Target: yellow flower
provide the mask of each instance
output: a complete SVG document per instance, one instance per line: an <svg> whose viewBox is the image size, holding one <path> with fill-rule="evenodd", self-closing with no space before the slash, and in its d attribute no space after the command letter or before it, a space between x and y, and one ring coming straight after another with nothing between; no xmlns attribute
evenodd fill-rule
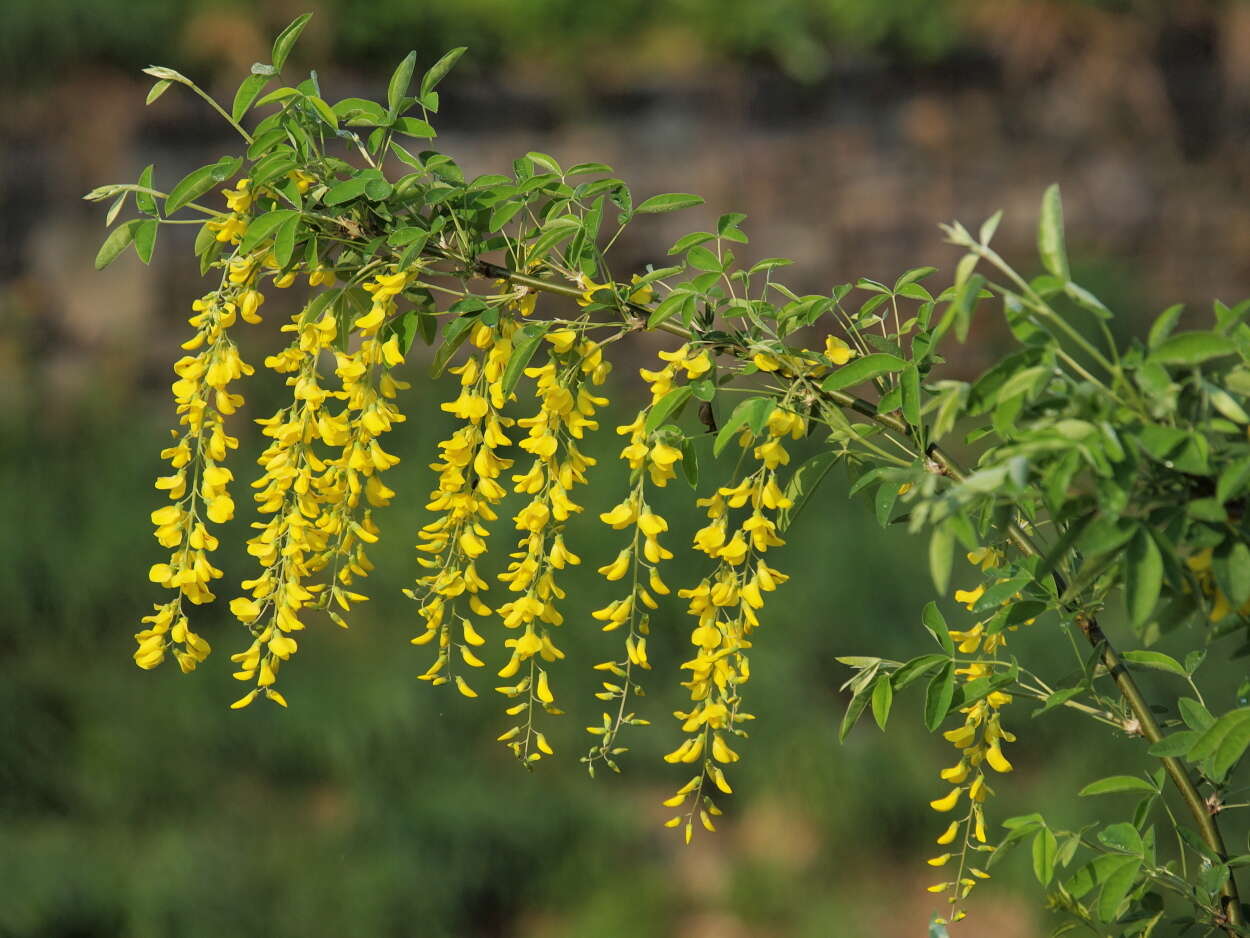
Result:
<svg viewBox="0 0 1250 938"><path fill-rule="evenodd" d="M969 611L972 611L977 603L985 593L986 589L983 583L972 590L957 590L954 595L954 599L958 602L964 603Z"/></svg>
<svg viewBox="0 0 1250 938"><path fill-rule="evenodd" d="M841 366L849 362L856 353L843 339L833 336L827 336L825 342L825 355L834 365Z"/></svg>

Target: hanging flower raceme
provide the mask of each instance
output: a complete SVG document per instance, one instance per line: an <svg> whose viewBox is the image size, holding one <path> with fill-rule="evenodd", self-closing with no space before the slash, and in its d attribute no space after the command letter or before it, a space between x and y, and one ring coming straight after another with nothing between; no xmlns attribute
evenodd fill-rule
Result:
<svg viewBox="0 0 1250 938"><path fill-rule="evenodd" d="M287 376L286 384L293 389L293 401L270 417L257 420L271 442L258 459L264 473L253 484L259 513L269 520L252 523L257 532L248 542L248 552L259 561L263 572L241 585L251 593L234 599L229 608L249 630L253 640L246 650L232 656L239 668L234 677L257 685L232 706L245 707L261 694L285 707L285 699L274 686L279 668L299 647L290 633L302 630L301 611L313 601L324 585L309 583L311 558L326 550L327 534L318 524L324 505L315 477L327 468L316 446L339 447L351 432L345 415L332 415L326 401L343 395L323 388L317 364L324 350L332 349L338 329L335 315L327 308L318 319L308 309L282 328L297 335L287 349L266 359L265 366Z"/></svg>
<svg viewBox="0 0 1250 938"><path fill-rule="evenodd" d="M791 505L778 483L776 469L790 461L783 440L788 436L798 439L806 433L806 418L783 407L773 409L759 435L745 427L738 442L752 454L758 466L734 486L721 487L710 497L697 502L707 509L708 524L694 535L694 546L718 562L714 572L694 588L680 590L678 595L691 601L688 611L698 622L690 637L697 654L681 666L691 674L685 683L693 705L689 711L676 713L688 738L664 759L670 763L698 764L700 770L664 805L689 808L667 822L669 826L683 825L687 843L691 837L696 813L705 828L714 830L711 816L720 813L708 792L708 782L724 794L732 791L721 766L738 760L738 755L730 746L731 737L746 737L739 724L754 717L741 710L740 689L750 678L748 651L767 594L789 578L764 562L766 551L784 543L776 532L775 513ZM735 521L734 512L743 509L750 513Z"/></svg>
<svg viewBox="0 0 1250 938"><path fill-rule="evenodd" d="M537 415L517 421L528 432L518 445L533 457L528 471L512 475L515 491L532 497L513 519L521 536L506 571L498 577L516 597L498 606L497 612L506 628L521 633L504 641L512 656L497 675L508 680L523 674L519 682L495 688L499 693L518 701L505 711L519 722L500 736L522 762L531 763L553 752L544 734L535 728L535 708L559 715L547 670L538 664L539 657L548 664L565 657L554 642L551 627L561 626L563 617L555 604L566 595L556 582L556 572L581 562L566 546L563 537L566 520L583 509L568 497L574 486L587 482L585 472L596 460L583 454L577 446L587 432L599 427L593 416L608 400L593 394L587 385L601 383L607 376L598 342L579 338L577 330L563 329L546 335L551 350L547 364L525 369L525 375L533 379L540 406Z"/></svg>
<svg viewBox="0 0 1250 938"><path fill-rule="evenodd" d="M226 433L225 418L242 406L243 397L231 389L232 382L254 371L240 356L228 330L241 318L248 323L259 323L260 292L255 288L259 267L254 260L236 257L229 261L221 288L195 301L189 323L197 332L181 346L188 352L173 365L178 379L171 386L182 431L171 431L174 443L160 453L174 471L156 480L156 487L167 492L172 503L151 513L158 543L171 551L169 561L152 565L148 578L177 594L141 620L149 626L135 635L138 645L134 658L137 665L148 670L162 662L169 651L187 673L209 655L210 645L190 629L182 601L200 605L215 599L210 583L223 575L208 559L219 543L205 523L221 524L232 519L235 505L228 488L234 474L224 464L230 450L238 448L238 440Z"/></svg>
<svg viewBox="0 0 1250 938"><path fill-rule="evenodd" d="M338 447L338 456L326 460L325 469L314 481L323 508L316 525L328 540L325 549L310 557L310 573L325 571L325 588L318 599L318 607L327 609L336 625L347 626L336 610L348 611L352 603L366 601L367 597L350 589L357 577L366 577L373 568L364 547L377 542L380 532L372 517L372 508L386 506L395 493L381 480L381 474L399 463L400 459L382 448L379 438L405 419L395 402L399 391L411 385L392 376L390 369L403 362L406 349L401 348L399 330L384 331L397 315L397 299L420 268L380 272L362 288L373 296L370 309L351 324L357 341L354 351L347 342L335 350L335 373L341 383L337 396L345 402L338 421L340 431L329 445Z"/></svg>
<svg viewBox="0 0 1250 938"><path fill-rule="evenodd" d="M995 623L1001 625L1001 617L991 616L964 630L951 629L946 632L958 656L954 673L962 683L989 690L958 711L963 717L963 724L942 734L959 753L958 763L940 771L940 778L952 786L945 795L929 803L939 814L957 811L967 795L966 809L961 818L951 821L936 842L947 849L928 860L929 866L954 869L952 878L930 885L929 892L947 893L952 910L951 922L961 920L966 914L958 907L978 882L991 876L975 859L974 853L992 853L995 848L987 843L984 803L993 791L988 782L987 767L998 773L1011 772L1013 767L1003 752L1002 745L1017 738L1002 726L1000 710L1012 702L1012 695L992 688L992 679L1001 672L1000 655L1008 640L1003 629L994 630ZM968 561L988 571L1003 564L1003 552L993 548L980 548L968 554ZM972 612L987 591L984 583L970 590L956 590L954 598Z"/></svg>
<svg viewBox="0 0 1250 938"><path fill-rule="evenodd" d="M265 472L255 484L260 512L273 517L255 525L259 530L247 547L265 569L260 576L242 584L252 595L236 598L231 609L254 636L250 647L232 658L239 664L236 679L256 682L256 687L232 706L245 707L260 694L286 705L274 686L280 666L297 648L289 633L304 629L300 614L308 608L325 609L338 625L347 626L338 611L367 598L346 588L371 569L363 544L375 542L379 533L368 508L361 510L361 496L372 506L385 505L394 493L380 481L379 474L399 461L380 447L378 437L404 418L392 401L405 384L392 378L386 370L403 359L396 333L383 342L379 330L396 311L395 300L412 275L403 271L379 274L364 288L373 294L372 308L353 323L359 341L354 351L344 351L336 341L339 326L328 304L319 318L303 313L283 329L297 332L297 340L283 352L266 360L267 367L290 375L286 383L294 389L292 404L260 423L273 441L259 459ZM330 392L321 385L317 364L324 351L334 352L340 389ZM332 398L345 402L337 415L325 403ZM317 443L338 454L326 459L316 453ZM329 575L319 583L316 577L327 570Z"/></svg>
<svg viewBox="0 0 1250 938"><path fill-rule="evenodd" d="M659 352L666 365L658 371L639 369L652 391L652 403L643 409L631 423L618 427L616 433L629 438L620 455L631 468L629 496L610 511L600 515L600 520L615 530L630 529L629 540L612 561L597 570L611 583L629 578L628 592L592 614L607 632L625 627L624 657L599 663L595 668L608 674L596 696L614 709L603 713L602 725L587 726L588 733L599 738L583 759L592 775L599 760L615 771L620 771L614 758L628 750L615 744L623 727L649 724L629 709L631 698L644 694L636 672L650 669L647 651L651 612L659 607L655 596L671 593L660 574L659 565L674 555L660 543L660 535L668 530L668 522L647 503L647 486L664 487L675 475L675 465L683 458L681 449L672 445L665 430L647 428L653 405L671 389L677 379L703 377L711 368L710 354L684 346L675 352Z"/></svg>
<svg viewBox="0 0 1250 938"><path fill-rule="evenodd" d="M455 673L457 660L473 668L485 666L474 650L486 642L466 612L481 620L493 613L478 595L489 587L477 570L477 560L487 551L488 525L498 518L494 508L507 494L499 478L513 463L496 452L513 441L504 433L515 421L500 414L508 396L502 379L513 352L512 336L516 327L514 320L502 316L492 325L481 321L471 328L470 343L476 350L462 365L448 370L459 377L461 390L456 400L440 405L462 423L450 437L439 444L441 459L430 466L438 473L438 482L426 507L440 516L421 528L418 563L429 572L418 578L415 589L404 593L419 603L418 610L426 630L411 641L417 645L436 643L436 659L420 678L438 686L453 681L462 694L471 698L477 695L462 675Z"/></svg>

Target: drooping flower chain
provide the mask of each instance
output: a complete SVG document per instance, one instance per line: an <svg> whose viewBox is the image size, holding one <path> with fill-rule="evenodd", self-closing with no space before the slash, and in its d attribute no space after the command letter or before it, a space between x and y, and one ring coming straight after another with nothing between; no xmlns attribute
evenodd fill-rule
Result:
<svg viewBox="0 0 1250 938"><path fill-rule="evenodd" d="M328 305L319 320L300 313L283 330L297 332L297 338L286 350L265 360L266 366L288 376L295 400L271 417L257 420L273 441L258 460L265 472L254 484L259 511L272 517L253 525L259 532L248 541L248 550L264 568L261 575L242 584L252 595L235 598L230 609L252 634L251 646L231 658L240 666L234 677L257 685L231 706L246 707L260 694L285 706L285 699L274 687L280 666L298 649L290 633L304 629L300 614L306 608L326 609L339 626L347 624L329 604L332 600L343 612L367 597L346 589L355 575L366 575L371 567L362 545L377 541L378 530L368 510L360 511L361 494L372 506L385 505L394 493L380 482L379 474L399 461L381 449L376 438L404 419L392 402L402 385L383 369L402 361L397 334L382 342L378 331L395 311L395 300L412 274L393 272L378 275L364 288L374 295L371 310L352 324L360 341L354 352L334 348L339 324ZM321 386L317 362L326 351L335 351L340 390L329 391ZM324 403L332 397L346 402L339 414L331 414ZM324 459L315 452L318 442L339 455ZM324 582L315 582L318 574L329 570Z"/></svg>
<svg viewBox="0 0 1250 938"><path fill-rule="evenodd" d="M652 400L630 424L617 427L617 434L630 438L620 455L630 466L630 495L610 511L600 515L600 520L615 530L632 529L630 539L614 560L597 570L611 583L630 577L629 592L592 614L607 632L625 626L624 659L604 661L594 666L614 679L604 680L596 698L608 702L616 701L615 713L604 711L602 725L587 726L587 732L599 738L583 759L592 775L598 759L615 771L620 771L614 758L628 750L615 744L623 727L649 725L649 721L636 716L628 707L631 697L644 694L634 669L650 670L646 644L650 629L650 612L659 606L654 596L671 592L659 574L659 564L674 555L660 544L659 535L668 530L668 523L646 501L646 483L663 488L675 475L675 464L682 459L682 451L670 443L661 429L647 431L647 423L654 405L672 389L674 380L682 370L688 379L699 378L712 369L709 353L684 347L675 352L659 352L668 365L658 371L639 369L652 391Z"/></svg>
<svg viewBox="0 0 1250 938"><path fill-rule="evenodd" d="M580 337L576 329L562 329L545 336L551 347L548 363L525 369L525 375L533 380L540 405L538 413L517 423L528 430L519 447L534 456L528 472L513 475L514 490L533 497L512 519L521 535L511 563L499 577L517 597L501 604L496 610L506 628L522 632L504 642L513 654L497 675L507 680L526 670L519 683L497 687L496 691L517 702L505 710L519 722L499 736L522 762L531 763L553 752L544 734L535 727L535 708L559 715L547 670L537 664L536 657L548 663L565 657L555 643L550 628L562 625L563 617L555 603L566 595L556 583L555 572L581 562L564 544L563 531L569 517L583 510L568 497L573 486L586 483L585 471L596 462L577 448L586 431L599 427L593 416L608 400L594 395L586 384L602 385L609 371L598 342Z"/></svg>
<svg viewBox="0 0 1250 938"><path fill-rule="evenodd" d="M208 559L219 543L204 522L220 524L232 519L235 505L227 490L234 474L222 464L239 441L225 432L225 418L242 406L243 396L230 390L231 383L254 372L240 357L228 330L241 318L247 323L260 323L258 309L264 297L255 287L261 265L253 259L234 255L227 264L221 287L195 301L189 323L197 332L181 346L192 354L182 356L173 366L178 378L171 386L183 432L171 431L175 443L161 452L174 472L156 480L156 488L167 491L172 503L151 513L157 543L171 551L169 562L153 564L148 579L177 593L173 599L154 606L154 612L141 620L150 625L136 634L135 663L145 669L155 668L171 652L184 673L191 671L210 654L210 645L190 628L183 606L184 599L199 606L216 598L209 584L223 575ZM225 192L231 212L229 225L216 226L216 240L237 243L246 229L251 199L244 179L237 190Z"/></svg>
<svg viewBox="0 0 1250 938"><path fill-rule="evenodd" d="M759 438L747 427L738 440L743 449L750 448L758 467L734 486L722 487L698 504L708 509L709 524L695 534L694 546L718 562L715 571L694 588L680 590L678 595L691 601L688 612L699 621L690 638L697 654L681 666L692 673L685 685L695 706L688 711L675 713L688 739L664 758L671 763L700 764L700 771L663 804L669 807L690 807L665 823L672 828L682 824L686 842L691 839L695 814L707 830L715 830L711 817L721 813L706 790L708 780L722 793L733 792L720 765L735 762L739 755L728 745L727 736L747 736L738 723L754 718L741 710L740 687L749 680L749 635L760 623L757 611L764 606L764 596L789 578L764 562L766 550L784 543L776 532L775 521L768 515L791 505L778 484L776 470L790 461L782 440L787 434L797 439L806 433L806 418L779 406L770 414ZM730 532L731 511L750 505L750 515Z"/></svg>
<svg viewBox="0 0 1250 938"><path fill-rule="evenodd" d="M927 887L931 893L946 893L952 912L949 921L959 921L967 915L959 906L979 882L990 878L990 874L975 860L974 853L992 853L995 848L987 843L984 803L993 792L987 781L986 766L1001 774L1014 769L1001 750L1004 742L1013 742L1017 737L1002 726L1000 710L1012 702L1012 695L994 690L959 711L964 717L963 725L942 734L960 754L958 763L940 771L940 778L953 786L946 795L930 802L931 808L941 813L954 812L965 792L968 797L968 811L962 818L951 821L936 841L941 846L959 845L928 860L930 867L948 867L956 859L954 877ZM986 632L992 617L981 620L967 630L948 629L948 635L958 654L970 657L953 672L966 685L991 678L1008 639L1004 631ZM982 548L968 554L969 561L990 571L1002 562L1003 553L993 548ZM957 590L954 597L972 612L986 591L984 583L971 590Z"/></svg>
<svg viewBox="0 0 1250 938"><path fill-rule="evenodd" d="M489 588L477 571L476 562L487 550L488 524L498 518L493 508L507 495L498 478L513 462L495 453L512 442L504 431L515 422L501 413L506 401L502 376L513 354L512 335L516 328L515 320L501 315L494 326L480 321L470 331L470 344L479 351L448 371L459 376L461 388L458 398L440 406L463 423L450 437L439 444L441 460L430 465L440 475L426 508L441 515L420 529L417 550L429 556L418 557L418 563L430 572L416 579L416 589L404 593L419 603L418 610L426 630L411 640L416 645L436 642L436 659L420 678L438 686L454 680L462 695L477 696L462 675L454 673L453 645L464 663L471 667L484 666L473 650L486 642L465 612L484 619L493 613L478 595ZM461 597L467 597L465 609L460 608Z"/></svg>

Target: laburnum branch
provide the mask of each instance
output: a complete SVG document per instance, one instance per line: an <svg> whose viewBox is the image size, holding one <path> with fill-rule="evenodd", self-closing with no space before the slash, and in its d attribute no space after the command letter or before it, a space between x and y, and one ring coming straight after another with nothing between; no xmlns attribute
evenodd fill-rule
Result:
<svg viewBox="0 0 1250 938"><path fill-rule="evenodd" d="M1077 625L1091 646L1098 651L1099 659L1133 716L1135 725L1132 729L1152 744L1162 739L1163 735L1147 701L1132 674L1093 616L1071 609ZM1227 862L1229 855L1216 818L1179 758L1161 755L1160 761L1196 824L1203 842L1221 862ZM432 247L430 253L440 258L461 262L478 277L501 280L525 288L575 299L583 297L585 291L577 287L522 274L500 265L480 259L455 258ZM895 433L910 436L914 431L904 420L892 414L879 412L871 402L842 391L819 391L819 395L826 401L844 410L856 413ZM1221 887L1221 922L1227 934L1234 938L1242 933L1244 922L1236 879L1231 871ZM967 475L960 464L934 443L924 450L935 471L959 483ZM1041 553L1019 524L1013 523L1007 529L1007 536L1021 553L1027 556L1041 557ZM645 306L622 299L618 304L618 311L628 316L641 330L652 311ZM741 344L723 343L717 349L748 362L752 352ZM665 322L657 325L658 329L688 340L698 337L688 329ZM1050 575L1059 595L1066 593L1067 585L1060 572L1052 571Z"/></svg>

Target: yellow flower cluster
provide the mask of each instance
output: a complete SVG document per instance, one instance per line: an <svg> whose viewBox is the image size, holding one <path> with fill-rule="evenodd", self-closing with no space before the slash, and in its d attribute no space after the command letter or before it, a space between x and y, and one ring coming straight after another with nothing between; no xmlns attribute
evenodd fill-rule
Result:
<svg viewBox="0 0 1250 938"><path fill-rule="evenodd" d="M704 827L714 829L711 816L720 812L705 791L708 780L722 793L732 792L721 766L739 759L726 738L747 735L737 724L753 717L741 710L740 687L749 680L749 635L759 624L765 595L789 578L767 564L763 557L770 548L783 544L771 514L792 505L777 482L777 468L790 460L782 440L788 436L797 439L806 433L807 421L802 415L779 406L770 413L759 437L746 427L739 440L741 447L750 449L759 466L736 485L722 488L697 504L707 508L708 524L694 535L694 546L718 562L715 571L694 588L680 590L678 596L690 599L689 613L699 621L690 638L697 655L681 666L692 673L685 685L695 706L688 711L675 713L688 737L665 761L701 765L700 771L663 804L678 808L690 802L688 811L667 821L669 827L684 823L684 837L690 841L696 811ZM749 515L731 526L732 511L748 507Z"/></svg>
<svg viewBox="0 0 1250 938"><path fill-rule="evenodd" d="M511 318L500 318L493 326L481 321L470 330L470 343L478 351L449 371L459 376L461 390L457 398L440 406L463 423L450 437L439 444L441 459L430 466L440 475L426 508L441 515L420 529L419 564L429 572L416 579L417 589L404 592L419 603L418 611L427 628L411 641L418 646L437 641L437 658L420 678L438 686L453 681L464 696L477 696L461 675L453 674L452 646L469 667L485 666L473 650L486 642L469 619L458 608L462 597L467 597L467 611L481 618L493 613L478 595L489 587L477 571L477 560L487 551L488 524L497 518L494 508L507 494L498 479L512 464L512 460L498 456L496 451L512 443L504 431L515 422L500 413L507 399L502 378L513 353L512 336L517 326ZM454 641L452 627L458 629L463 641Z"/></svg>
<svg viewBox="0 0 1250 938"><path fill-rule="evenodd" d="M759 371L772 373L777 372L786 377L798 377L819 378L828 373L828 366L818 359L812 360L793 353L777 353L761 350L753 355L752 362ZM825 340L824 358L837 367L846 364L856 353L843 339L833 336L827 336Z"/></svg>
<svg viewBox="0 0 1250 938"><path fill-rule="evenodd" d="M371 567L362 545L377 541L378 530L367 509L360 511L361 494L371 506L385 505L394 493L381 482L379 474L399 461L379 447L378 437L404 418L392 402L403 385L385 370L403 359L396 334L383 342L379 330L396 311L395 297L402 292L412 274L396 271L377 275L365 288L374 296L371 310L352 324L360 339L354 352L335 350L340 389L332 392L321 385L317 363L324 352L334 349L339 325L329 304L319 318L303 312L282 329L296 333L296 340L284 351L265 360L266 367L285 375L293 393L293 402L259 423L272 441L258 460L264 471L254 485L259 512L270 520L254 523L257 533L248 541L248 552L257 558L264 572L242 585L251 594L233 599L230 609L252 634L251 646L231 658L240 666L234 677L257 685L232 707L245 707L261 694L285 707L285 699L274 687L280 666L298 649L290 633L304 629L299 615L306 608L325 608L336 623L347 625L329 603L345 611L365 597L348 589L356 575L365 576ZM338 455L324 459L315 452L319 442ZM346 402L337 415L325 403L332 398ZM329 569L328 582L313 582L317 574Z"/></svg>
<svg viewBox="0 0 1250 938"><path fill-rule="evenodd" d="M659 536L668 530L668 522L646 503L646 483L663 488L675 475L675 464L682 459L682 451L671 443L663 430L646 430L652 406L670 391L678 378L695 379L709 373L712 363L708 353L685 346L674 352L659 352L666 365L657 371L639 369L652 391L652 404L643 409L630 424L617 427L616 433L630 440L620 453L631 469L630 495L623 501L599 519L615 530L632 529L629 541L613 560L597 570L611 583L630 577L629 591L592 614L608 632L626 625L625 658L598 663L595 669L611 674L595 697L606 702L617 701L615 713L604 712L602 725L587 726L588 733L600 738L583 759L593 775L596 760L602 759L609 768L620 771L613 757L628 750L615 744L622 727L650 723L626 709L630 697L644 694L635 676L635 669L650 670L646 643L650 630L650 611L659 607L654 595L667 595L671 591L659 575L659 564L674 555L659 542Z"/></svg>
<svg viewBox="0 0 1250 938"><path fill-rule="evenodd" d="M239 181L235 190L226 189L222 191L230 213L219 219L207 222L205 227L214 232L216 241L238 245L247 231L251 208L257 194L252 188L250 179L244 178Z"/></svg>
<svg viewBox="0 0 1250 938"><path fill-rule="evenodd" d="M243 396L230 390L232 382L254 371L241 357L228 331L240 318L249 323L260 322L257 310L264 297L255 289L257 265L237 258L230 261L221 288L195 301L189 323L197 332L181 346L188 352L173 365L177 378L171 387L183 432L171 431L175 442L160 453L174 471L156 480L156 488L167 492L172 503L151 513L157 543L171 551L169 561L152 565L149 580L178 593L172 600L154 606L153 614L142 618L149 626L136 634L135 663L148 670L162 662L169 651L187 673L208 656L211 646L190 629L183 607L184 598L195 605L211 602L215 597L209 585L223 574L208 559L219 543L204 523L222 524L233 517L235 505L228 490L234 474L222 464L239 441L226 433L224 418L242 406Z"/></svg>
<svg viewBox="0 0 1250 938"><path fill-rule="evenodd" d="M1013 767L1001 750L1003 743L1015 741L1016 737L1002 726L1000 710L1013 701L1011 695L999 690L994 690L959 710L964 719L962 725L943 734L959 753L959 762L939 772L942 780L953 786L946 795L930 802L931 808L940 813L955 811L965 793L969 796L967 813L961 818L950 822L936 842L945 848L959 841L958 846L928 859L929 866L944 867L957 857L957 868L953 878L930 886L929 892L949 893L948 900L953 907L965 899L978 882L991 877L982 867L974 865L972 852L991 853L994 849L987 841L983 804L993 792L987 781L986 766L999 773L1011 772ZM958 654L967 658L954 672L965 685L992 678L999 653L1007 644L1004 631L986 633L987 618L966 630L948 629L948 635ZM969 562L991 571L1003 562L1003 554L995 548L981 548L968 554ZM984 584L969 590L957 590L953 597L971 612L987 590ZM956 910L951 919L956 922L964 917L963 910Z"/></svg>
<svg viewBox="0 0 1250 938"><path fill-rule="evenodd" d="M529 470L512 476L515 491L532 497L513 519L520 538L506 570L498 577L516 597L500 605L497 611L505 627L521 634L504 642L512 654L497 676L509 680L526 671L518 683L496 687L496 691L515 701L505 712L519 721L499 737L527 765L553 752L544 734L535 728L535 707L559 715L547 671L536 663L537 657L548 663L564 658L546 626L559 627L564 620L555 603L566 595L556 582L555 572L581 562L564 544L563 531L568 518L583 509L568 497L573 486L586 483L585 471L596 462L577 448L586 431L599 428L592 416L608 399L594 395L586 384L602 385L609 371L598 342L581 338L575 329L562 329L545 335L551 347L548 363L525 369L525 375L533 379L540 406L537 414L516 422L528 432L518 445L533 457Z"/></svg>

